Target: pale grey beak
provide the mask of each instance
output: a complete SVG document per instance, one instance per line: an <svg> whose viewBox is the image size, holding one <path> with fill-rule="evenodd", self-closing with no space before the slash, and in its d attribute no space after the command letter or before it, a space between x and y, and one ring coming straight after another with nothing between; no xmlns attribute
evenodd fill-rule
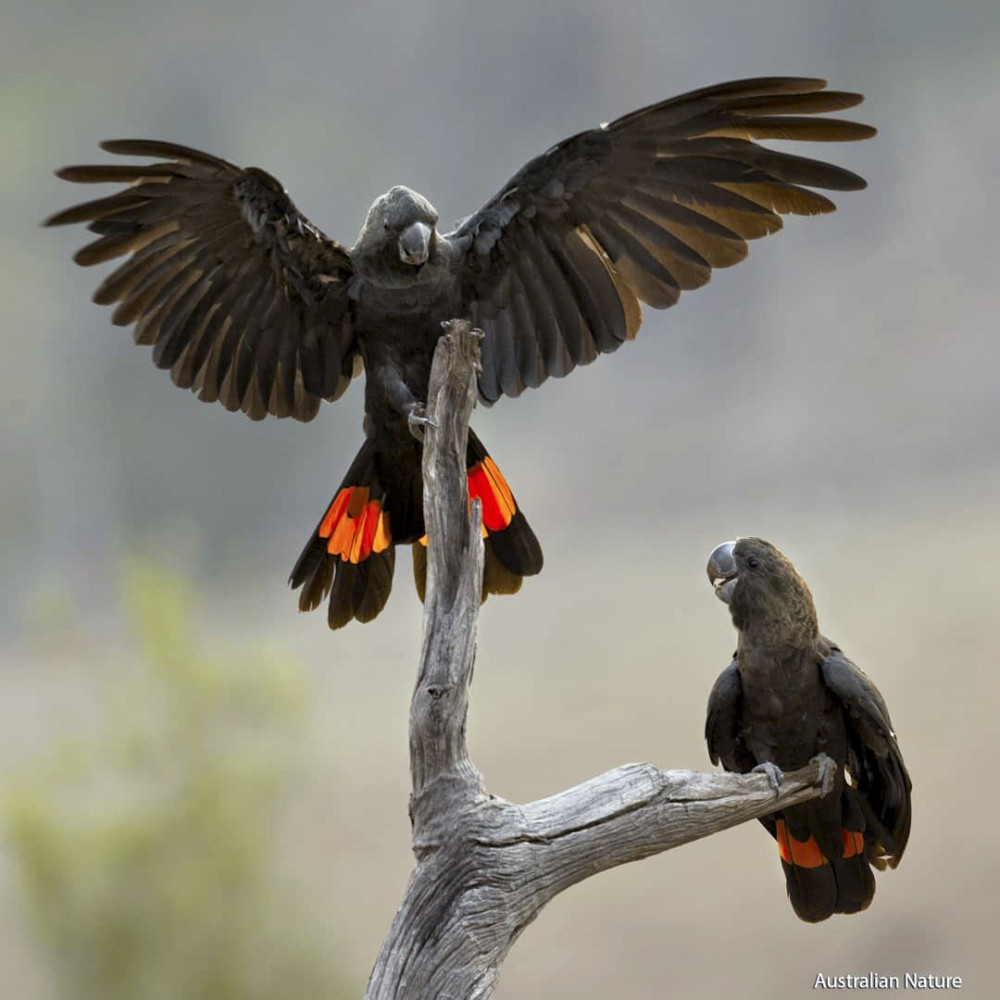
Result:
<svg viewBox="0 0 1000 1000"><path fill-rule="evenodd" d="M710 555L707 567L708 577L713 586L717 597L725 603L729 603L738 580L738 568L734 553L736 541L728 541L717 546Z"/></svg>
<svg viewBox="0 0 1000 1000"><path fill-rule="evenodd" d="M416 266L423 264L428 259L430 239L432 232L431 228L422 222L415 222L406 229L399 237L399 247L400 259L405 263Z"/></svg>

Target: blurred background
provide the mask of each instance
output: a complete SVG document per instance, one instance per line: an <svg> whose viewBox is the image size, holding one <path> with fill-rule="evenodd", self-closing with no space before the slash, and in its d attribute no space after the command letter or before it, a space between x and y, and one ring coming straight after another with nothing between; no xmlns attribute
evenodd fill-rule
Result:
<svg viewBox="0 0 1000 1000"><path fill-rule="evenodd" d="M406 719L422 624L405 552L398 561L396 593L377 623L328 633L322 612L300 617L285 577L361 441L361 387L309 424L248 421L176 388L89 297L102 275L72 265L83 230L40 230L39 220L82 194L51 176L58 165L101 159L99 139L156 136L274 172L314 223L350 245L373 198L397 182L422 191L449 221L476 209L524 162L565 136L682 90L753 74L816 74L868 96L856 116L879 127L876 141L819 151L869 179L832 217L798 219L667 313L649 313L639 339L615 356L474 417L545 547L546 569L514 598L492 599L483 610L469 728L472 753L492 792L518 802L549 794L628 760L707 770L702 731L707 692L735 645L730 623L703 575L708 551L735 534L763 534L792 556L815 593L822 625L874 678L888 700L915 786L913 835L901 869L883 876L869 912L808 927L789 908L774 844L755 823L591 880L558 898L513 947L497 997L808 996L817 972L962 975L968 996L993 996L995 918L1000 890L999 806L986 765L995 742L1000 473L995 186L1000 165L999 10L995 0L676 2L481 3L458 0L339 2L44 0L7 7L0 39L3 359L0 369L0 821L0 995L23 998L222 998L359 996L410 872Z"/></svg>

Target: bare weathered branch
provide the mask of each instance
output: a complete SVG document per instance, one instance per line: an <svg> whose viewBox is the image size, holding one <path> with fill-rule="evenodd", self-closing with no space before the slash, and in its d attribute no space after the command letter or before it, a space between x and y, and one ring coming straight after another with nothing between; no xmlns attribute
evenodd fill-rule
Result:
<svg viewBox="0 0 1000 1000"><path fill-rule="evenodd" d="M413 842L417 863L365 992L368 1000L463 1000L490 997L510 946L546 903L563 890L595 873L655 854L819 795L819 765L815 763L786 776L776 795L766 775L662 771L648 764L627 764L551 797L520 806L487 794L467 754L465 736L469 684L473 667L483 560L479 503L468 506L465 462L468 420L475 401L475 372L481 335L463 320L451 322L436 351L429 387L427 412L436 425L425 432L423 467L425 519L428 533L428 574L420 671L410 713Z"/></svg>
<svg viewBox="0 0 1000 1000"><path fill-rule="evenodd" d="M531 851L530 878L546 886L546 900L590 875L661 852L816 796L819 766L814 764L786 776L777 797L766 776L660 770L648 764L628 764L553 796L514 809L523 817L523 827L504 846L520 844L541 845L544 849Z"/></svg>
<svg viewBox="0 0 1000 1000"><path fill-rule="evenodd" d="M473 667L483 565L483 548L480 536L481 508L477 502L469 512L466 470L468 423L476 398L475 376L481 335L462 320L448 324L434 355L426 411L431 423L425 430L423 461L425 523L428 539L427 578L422 651L418 679L411 706L410 733L412 792L410 813L418 850L441 838L434 828L481 791L481 777L468 759L465 736L469 684Z"/></svg>

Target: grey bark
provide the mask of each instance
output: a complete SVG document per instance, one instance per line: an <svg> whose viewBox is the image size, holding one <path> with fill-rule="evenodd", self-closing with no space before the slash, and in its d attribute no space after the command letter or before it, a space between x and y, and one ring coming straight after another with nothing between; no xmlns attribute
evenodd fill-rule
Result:
<svg viewBox="0 0 1000 1000"><path fill-rule="evenodd" d="M667 850L819 795L819 764L788 774L776 794L767 776L660 770L650 764L626 764L553 796L520 806L488 793L467 752L465 736L469 686L474 660L483 560L479 503L468 506L465 462L468 421L476 399L476 372L481 334L464 321L452 321L436 349L425 412L438 426L425 429L423 462L425 519L428 537L428 568L421 661L410 713L411 791L410 810L416 866L368 983L366 1000L465 1000L491 997L505 956L521 932L556 894L596 873Z"/></svg>

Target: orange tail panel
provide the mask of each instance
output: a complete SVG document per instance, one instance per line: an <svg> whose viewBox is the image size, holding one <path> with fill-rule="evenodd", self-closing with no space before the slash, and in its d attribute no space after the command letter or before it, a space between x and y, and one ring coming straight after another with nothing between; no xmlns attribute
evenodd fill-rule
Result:
<svg viewBox="0 0 1000 1000"><path fill-rule="evenodd" d="M383 551L390 545L392 540L389 516L382 508L380 499L369 499L370 492L368 487L344 487L337 494L320 524L318 533L321 538L328 539L327 550L330 554L338 556L344 561L356 564L368 558L371 554Z"/></svg>

